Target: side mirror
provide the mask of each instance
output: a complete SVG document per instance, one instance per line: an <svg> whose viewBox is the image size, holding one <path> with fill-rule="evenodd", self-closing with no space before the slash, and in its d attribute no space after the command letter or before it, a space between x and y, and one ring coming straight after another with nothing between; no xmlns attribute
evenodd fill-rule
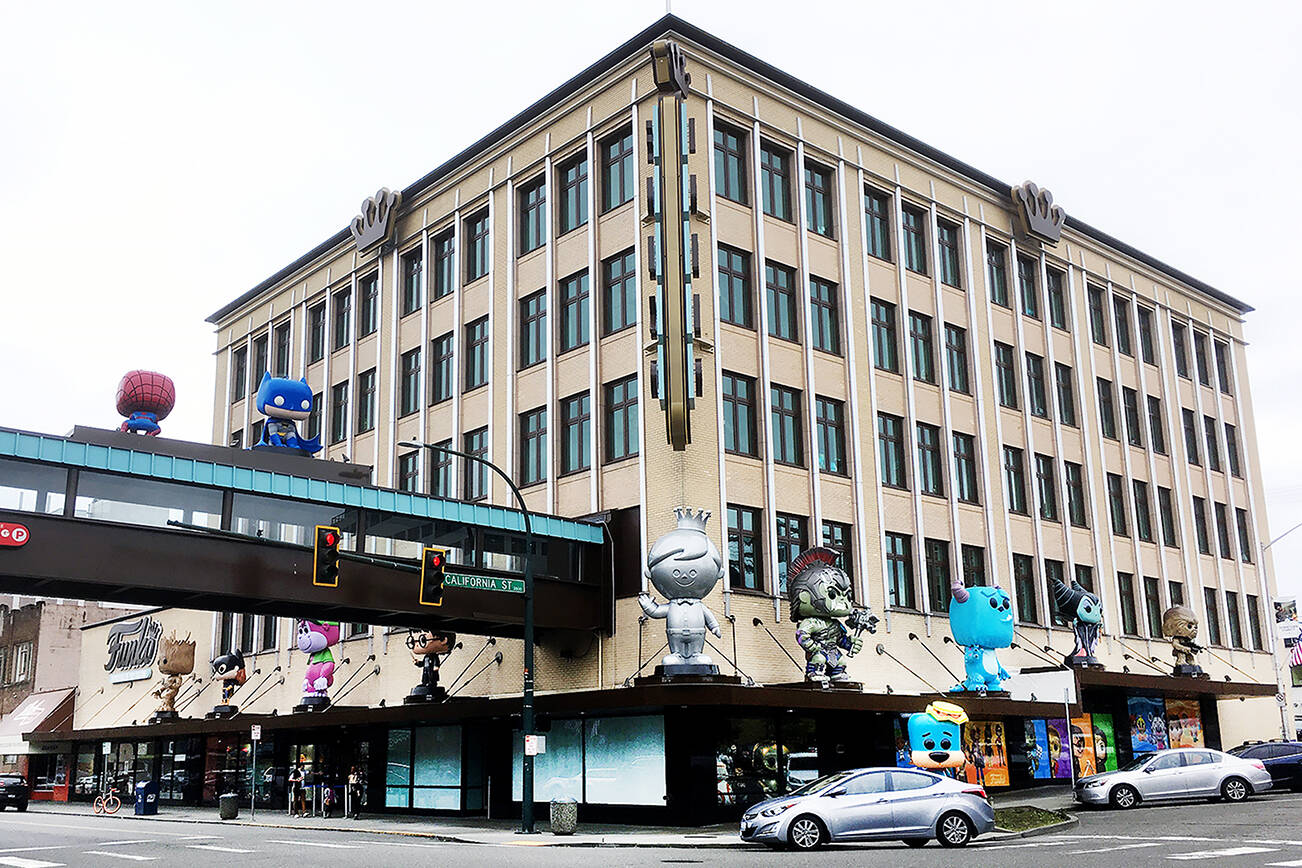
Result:
<svg viewBox="0 0 1302 868"><path fill-rule="evenodd" d="M846 790L842 788L837 789L832 791L827 794L827 797L832 798L837 798L846 795Z"/></svg>
<svg viewBox="0 0 1302 868"><path fill-rule="evenodd" d="M1149 765L1151 766L1146 767L1142 770L1145 774L1149 774L1154 773L1155 769L1153 765Z"/></svg>

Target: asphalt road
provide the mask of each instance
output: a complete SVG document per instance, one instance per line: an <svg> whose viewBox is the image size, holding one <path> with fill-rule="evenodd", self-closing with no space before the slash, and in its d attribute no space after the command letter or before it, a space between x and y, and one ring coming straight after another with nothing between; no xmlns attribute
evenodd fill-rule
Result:
<svg viewBox="0 0 1302 868"><path fill-rule="evenodd" d="M317 865L402 865L537 866L561 868L697 864L751 866L950 866L962 862L1018 868L1040 868L1046 863L1103 868L1211 863L1218 866L1302 868L1302 825L1297 822L1302 796L1282 794L1254 798L1242 805L1198 803L1141 807L1128 812L1085 810L1079 826L1067 832L1025 839L977 842L961 855L933 844L916 851L895 843L832 846L814 854L778 853L752 846L722 849L548 847L546 837L505 844L443 843L400 835L275 829L202 823L138 823L91 816L4 812L0 817L0 867L49 868L155 863L159 866L278 866L310 860Z"/></svg>

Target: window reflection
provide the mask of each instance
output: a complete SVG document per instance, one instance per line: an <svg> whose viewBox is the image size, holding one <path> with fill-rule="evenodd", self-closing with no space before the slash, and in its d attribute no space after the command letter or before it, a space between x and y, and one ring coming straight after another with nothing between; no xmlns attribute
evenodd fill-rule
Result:
<svg viewBox="0 0 1302 868"><path fill-rule="evenodd" d="M152 526L165 526L169 520L215 528L220 526L222 495L218 490L82 471L79 477L75 510L76 517Z"/></svg>
<svg viewBox="0 0 1302 868"><path fill-rule="evenodd" d="M51 514L61 514L64 508L67 473L66 469L0 458L0 509Z"/></svg>

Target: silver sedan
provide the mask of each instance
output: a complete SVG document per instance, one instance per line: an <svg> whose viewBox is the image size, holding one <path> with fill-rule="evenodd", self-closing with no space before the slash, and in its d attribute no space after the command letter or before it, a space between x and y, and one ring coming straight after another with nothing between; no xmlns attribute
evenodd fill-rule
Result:
<svg viewBox="0 0 1302 868"><path fill-rule="evenodd" d="M1239 802L1256 793L1271 789L1271 776L1260 761L1243 759L1211 749L1185 748L1142 754L1117 771L1088 776L1078 781L1074 793L1076 801L1086 804L1131 808L1143 801L1218 796L1229 802Z"/></svg>
<svg viewBox="0 0 1302 868"><path fill-rule="evenodd" d="M959 847L994 828L994 811L981 787L916 769L870 768L837 773L818 779L782 797L764 801L749 808L742 817L740 833L744 841L809 850L830 842L878 839L899 839L916 848L934 837L944 846Z"/></svg>

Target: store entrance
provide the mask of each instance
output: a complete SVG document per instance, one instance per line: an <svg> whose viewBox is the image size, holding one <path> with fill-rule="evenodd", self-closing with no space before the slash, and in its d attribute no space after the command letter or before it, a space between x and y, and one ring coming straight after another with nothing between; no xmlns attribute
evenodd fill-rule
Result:
<svg viewBox="0 0 1302 868"><path fill-rule="evenodd" d="M349 737L346 731L337 738L291 741L288 754L287 781L287 808L290 814L314 816L327 815L342 816L347 801L357 800L354 810L365 810L368 806L366 781L370 758L371 742L369 738ZM351 795L347 792L350 775L355 772L362 784Z"/></svg>

